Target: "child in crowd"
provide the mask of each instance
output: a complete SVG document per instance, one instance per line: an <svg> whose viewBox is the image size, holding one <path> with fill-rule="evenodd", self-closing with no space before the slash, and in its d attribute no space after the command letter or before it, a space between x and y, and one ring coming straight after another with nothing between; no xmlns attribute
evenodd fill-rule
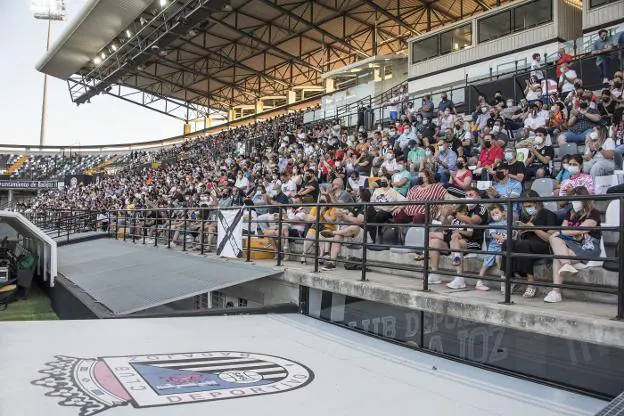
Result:
<svg viewBox="0 0 624 416"><path fill-rule="evenodd" d="M494 226L487 230L486 234L489 241L487 251L500 253L502 251L502 247L507 237L506 229L507 223L507 218L503 206L500 204L491 204L489 210L490 217L492 220L489 225ZM479 272L479 277L484 277L487 271L496 264L500 269L500 257L494 254L488 254L484 256L482 267ZM480 278L475 287L476 290L487 291L490 289Z"/></svg>

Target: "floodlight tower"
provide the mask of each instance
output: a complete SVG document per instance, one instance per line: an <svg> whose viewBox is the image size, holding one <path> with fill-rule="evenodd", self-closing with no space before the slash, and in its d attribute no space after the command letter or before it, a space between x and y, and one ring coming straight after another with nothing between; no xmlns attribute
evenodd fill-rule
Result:
<svg viewBox="0 0 624 416"><path fill-rule="evenodd" d="M66 16L65 0L32 0L31 6L32 8L34 18L48 21L47 37L46 44L46 54L50 48L51 26L52 21L63 21ZM40 146L43 146L46 131L47 117L47 84L48 78L47 74L44 74L43 98L42 103L41 125L40 132Z"/></svg>

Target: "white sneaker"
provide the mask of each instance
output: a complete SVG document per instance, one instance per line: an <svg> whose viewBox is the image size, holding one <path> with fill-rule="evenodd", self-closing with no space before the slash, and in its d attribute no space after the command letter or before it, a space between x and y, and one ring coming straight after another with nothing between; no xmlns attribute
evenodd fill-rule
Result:
<svg viewBox="0 0 624 416"><path fill-rule="evenodd" d="M565 279L566 279L578 273L578 270L570 264L565 264L564 266L560 268L559 273L559 275Z"/></svg>
<svg viewBox="0 0 624 416"><path fill-rule="evenodd" d="M609 79L607 78L603 78L603 84L607 84L609 83Z"/></svg>
<svg viewBox="0 0 624 416"><path fill-rule="evenodd" d="M450 289L462 289L466 288L465 280L463 277L457 276L451 282L446 284L446 286Z"/></svg>
<svg viewBox="0 0 624 416"><path fill-rule="evenodd" d="M431 284L442 284L443 282L440 276L436 273L429 273L428 276L428 283Z"/></svg>
<svg viewBox="0 0 624 416"><path fill-rule="evenodd" d="M482 280L478 280L475 286L475 290L484 291L489 291L490 289Z"/></svg>
<svg viewBox="0 0 624 416"><path fill-rule="evenodd" d="M545 302L550 303L555 303L562 302L562 297L560 292L557 292L553 290L551 290L546 296L544 299Z"/></svg>

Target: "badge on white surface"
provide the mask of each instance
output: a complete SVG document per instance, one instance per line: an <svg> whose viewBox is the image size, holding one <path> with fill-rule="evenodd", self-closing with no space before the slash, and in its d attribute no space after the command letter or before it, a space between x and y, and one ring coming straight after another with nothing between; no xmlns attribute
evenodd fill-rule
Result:
<svg viewBox="0 0 624 416"><path fill-rule="evenodd" d="M243 352L201 352L193 353L108 357L89 359L61 356L56 356L56 361L47 363L47 368L39 371L46 376L31 383L52 389L45 396L61 398L60 405L78 407L80 416L91 416L113 407L130 405L139 408L232 399L286 392L308 385L314 378L313 372L299 363L275 356Z"/></svg>

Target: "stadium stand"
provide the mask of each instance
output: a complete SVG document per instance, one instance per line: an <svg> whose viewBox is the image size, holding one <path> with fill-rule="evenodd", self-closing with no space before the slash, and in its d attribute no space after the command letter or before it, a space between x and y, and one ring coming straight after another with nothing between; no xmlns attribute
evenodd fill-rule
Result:
<svg viewBox="0 0 624 416"><path fill-rule="evenodd" d="M497 78L495 83L525 81L525 88L512 95L497 91L487 96L488 80L464 87L480 93L454 104L452 94L408 94L405 82L378 96L337 110L338 118L305 123L302 111L234 128L155 151L132 152L113 156L9 156L6 163L14 177L52 177L116 166L117 172L96 184L82 184L43 194L17 208L36 218L54 210L98 213L98 224L119 236L186 248L187 244L201 251L214 249L215 210L241 206L248 210L250 235L273 238L279 255L304 262L313 257L316 269L334 270L339 262L351 267L350 258L358 258L382 269L399 273L389 251L425 262L422 268L428 284L441 284L444 277L450 290L463 290L474 281L476 290L486 291L498 287L509 297L512 287L508 279L499 286L500 278L510 275L526 283L522 296L534 298L542 288L545 302L561 302L564 282L588 288L596 284L612 295L618 286L616 274L595 266L618 255L612 238L602 239L604 224L620 227L612 213L605 222L608 197L596 197L620 182L624 147L624 95L621 58L614 58L605 78L600 73L598 85L588 85L577 70L589 60L614 56L621 50L614 40L601 39L614 49L570 56L573 51L562 50L553 62L534 62L526 72ZM602 300L604 293L577 294L566 289L565 296ZM371 202L365 212L340 203ZM362 235L370 245L367 257L362 254ZM308 209L299 204L318 202L327 206ZM553 263L529 258L555 255ZM368 116L375 109L382 116L373 123ZM426 236L406 228L424 226ZM510 254L523 256L524 261L511 260ZM427 201L448 201L427 205ZM585 70L591 80L596 75Z"/></svg>

